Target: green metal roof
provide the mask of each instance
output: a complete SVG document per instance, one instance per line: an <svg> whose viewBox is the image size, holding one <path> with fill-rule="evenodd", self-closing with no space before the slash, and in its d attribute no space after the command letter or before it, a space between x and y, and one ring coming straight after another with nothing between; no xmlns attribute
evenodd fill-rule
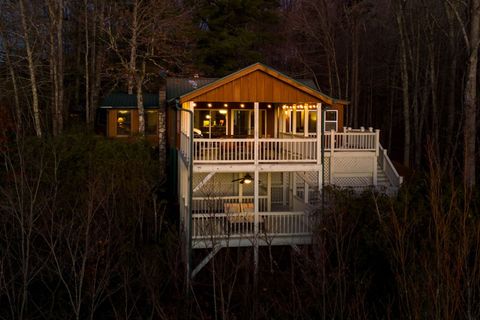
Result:
<svg viewBox="0 0 480 320"><path fill-rule="evenodd" d="M219 78L166 78L166 99L169 100L179 97L187 93L202 87L215 81Z"/></svg>
<svg viewBox="0 0 480 320"><path fill-rule="evenodd" d="M100 108L137 108L137 94L117 93L112 93L104 98L101 104ZM159 94L144 93L143 96L144 108L159 108Z"/></svg>

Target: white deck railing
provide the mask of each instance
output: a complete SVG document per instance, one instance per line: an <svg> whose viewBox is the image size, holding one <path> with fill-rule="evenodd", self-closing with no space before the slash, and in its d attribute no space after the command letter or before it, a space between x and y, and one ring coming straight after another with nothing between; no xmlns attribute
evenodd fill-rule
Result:
<svg viewBox="0 0 480 320"><path fill-rule="evenodd" d="M385 173L390 182L393 186L398 188L403 182L403 177L399 175L396 169L387 154L387 150L385 149L380 145L379 146L379 153L378 162L380 166Z"/></svg>
<svg viewBox="0 0 480 320"><path fill-rule="evenodd" d="M270 162L316 162L318 157L319 140L315 137L302 137L298 135L281 134L282 138L278 139L274 138L262 138L258 139L258 150L255 149L255 139L194 139L194 161L198 163L219 162L231 162L250 163L256 160L263 163ZM374 132L325 132L323 144L326 152L359 151L378 151L379 143L379 131ZM182 149L185 143L182 143Z"/></svg>
<svg viewBox="0 0 480 320"><path fill-rule="evenodd" d="M192 208L194 213L202 213L209 214L220 213L224 213L225 204L236 203L254 203L254 196L213 196L211 197L192 197ZM263 212L267 211L267 204L268 196L259 196L259 211Z"/></svg>
<svg viewBox="0 0 480 320"><path fill-rule="evenodd" d="M237 237L252 238L255 236L255 223L241 219L237 219L244 214L235 214L220 213L216 214L192 214L192 237L197 240L202 239L208 240L211 239L225 239ZM303 212L270 212L266 213L259 213L258 219L259 223L258 228L258 236L272 238L276 236L302 236L311 234L312 226L312 220L310 216Z"/></svg>

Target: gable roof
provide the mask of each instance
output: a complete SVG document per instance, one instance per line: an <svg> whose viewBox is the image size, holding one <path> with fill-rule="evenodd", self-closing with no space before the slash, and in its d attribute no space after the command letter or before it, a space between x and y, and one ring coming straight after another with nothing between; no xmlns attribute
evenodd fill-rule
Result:
<svg viewBox="0 0 480 320"><path fill-rule="evenodd" d="M348 104L347 101L332 98L318 91L312 81L305 81L296 80L288 76L260 63L256 63L220 79L209 79L202 83L197 83L198 87L190 91L186 91L182 94L182 90L178 90L180 102L192 101L196 98L202 97L205 98L211 93L236 81L241 81L241 78L252 77L252 74L256 73L261 75L264 79L260 79L260 81L264 81L266 79L270 79L280 84L283 89L288 88L293 89L299 93L303 97L310 97L310 99L316 100L330 105L335 104ZM166 94L169 99L174 98L174 96ZM201 79L193 79L194 82Z"/></svg>

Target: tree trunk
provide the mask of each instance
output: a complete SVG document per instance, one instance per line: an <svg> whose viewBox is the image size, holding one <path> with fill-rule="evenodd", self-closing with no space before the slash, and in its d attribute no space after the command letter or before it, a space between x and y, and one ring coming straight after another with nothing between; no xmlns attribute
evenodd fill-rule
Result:
<svg viewBox="0 0 480 320"><path fill-rule="evenodd" d="M35 66L33 55L33 52L30 45L29 34L26 17L26 12L24 4L24 0L19 0L20 13L22 26L23 30L23 37L25 42L24 44L26 49L30 80L31 84L32 98L32 105L34 121L34 126L35 132L38 137L42 137L42 132L40 116L39 104L37 84Z"/></svg>
<svg viewBox="0 0 480 320"><path fill-rule="evenodd" d="M133 94L134 83L136 70L137 46L138 21L137 17L138 13L138 1L135 1L132 17L132 36L130 42L130 57L128 75L128 94ZM138 84L137 87L138 90Z"/></svg>
<svg viewBox="0 0 480 320"><path fill-rule="evenodd" d="M478 52L480 37L480 0L471 0L471 22L469 36L469 48L467 66L467 75L466 84L464 92L465 114L464 141L464 178L465 184L468 189L475 187L476 177L475 173L476 133L476 121L477 77Z"/></svg>
<svg viewBox="0 0 480 320"><path fill-rule="evenodd" d="M396 18L399 30L400 38L400 65L401 73L402 89L403 103L404 137L404 145L403 164L408 167L410 164L410 149L411 139L410 118L409 85L409 79L407 61L407 51L405 35L404 23L402 15L403 15L402 9L398 9L401 11L396 13Z"/></svg>
<svg viewBox="0 0 480 320"><path fill-rule="evenodd" d="M89 54L90 50L89 45L89 32L88 13L89 15L88 8L88 0L84 0L84 14L85 42L85 53L84 57L85 67L85 116L87 125L92 124L92 120L90 108L90 82L89 84L90 76L90 68L89 61L90 59Z"/></svg>
<svg viewBox="0 0 480 320"><path fill-rule="evenodd" d="M0 21L0 36L4 41L4 47L6 62L9 71L11 82L12 80L12 85L14 93L15 109L13 113L15 116L15 123L17 135L21 132L22 128L22 114L20 104L19 90L17 82L17 74L13 65L13 61L11 59L11 52L10 54L11 46L8 38L4 32L3 26Z"/></svg>
<svg viewBox="0 0 480 320"><path fill-rule="evenodd" d="M142 63L142 70L141 74L137 77L136 82L137 106L138 110L139 122L139 131L140 135L144 136L145 134L145 122L144 109L143 92L142 87L145 75L146 69L146 64L145 59Z"/></svg>

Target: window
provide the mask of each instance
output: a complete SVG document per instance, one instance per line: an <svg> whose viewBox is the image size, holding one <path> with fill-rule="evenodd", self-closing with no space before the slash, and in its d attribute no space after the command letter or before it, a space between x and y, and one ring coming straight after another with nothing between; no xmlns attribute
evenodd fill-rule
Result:
<svg viewBox="0 0 480 320"><path fill-rule="evenodd" d="M254 110L233 110L233 128L232 134L237 137L254 136L254 129L255 115ZM259 126L258 128L259 136L266 135L266 110L259 110Z"/></svg>
<svg viewBox="0 0 480 320"><path fill-rule="evenodd" d="M158 110L147 110L145 113L145 134L148 135L156 135L157 133L158 114Z"/></svg>
<svg viewBox="0 0 480 320"><path fill-rule="evenodd" d="M216 110L197 110L197 108L194 112L194 128L200 130L203 137L208 138L215 138L225 136L227 133L227 113L228 113L226 109Z"/></svg>
<svg viewBox="0 0 480 320"><path fill-rule="evenodd" d="M309 113L308 125L308 129L310 133L316 133L317 127L317 110L311 110L307 113Z"/></svg>
<svg viewBox="0 0 480 320"><path fill-rule="evenodd" d="M126 136L130 135L131 131L131 111L127 110L118 110L117 113L116 122L117 136Z"/></svg>
<svg viewBox="0 0 480 320"><path fill-rule="evenodd" d="M331 131L332 129L336 131L338 130L337 125L338 127L338 111L336 110L326 110L324 114L325 115L325 119L324 124L325 122L324 129L326 131Z"/></svg>

